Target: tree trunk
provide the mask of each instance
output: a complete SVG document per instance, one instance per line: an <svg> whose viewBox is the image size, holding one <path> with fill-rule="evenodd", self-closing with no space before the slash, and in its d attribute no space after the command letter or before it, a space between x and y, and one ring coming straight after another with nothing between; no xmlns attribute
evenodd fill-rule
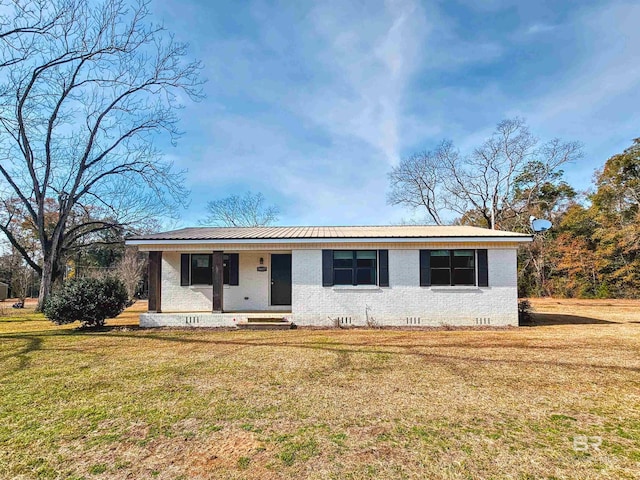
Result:
<svg viewBox="0 0 640 480"><path fill-rule="evenodd" d="M40 282L40 287L38 301L37 311L42 311L47 300L50 294L53 280L54 266L54 254L49 254L44 257Z"/></svg>

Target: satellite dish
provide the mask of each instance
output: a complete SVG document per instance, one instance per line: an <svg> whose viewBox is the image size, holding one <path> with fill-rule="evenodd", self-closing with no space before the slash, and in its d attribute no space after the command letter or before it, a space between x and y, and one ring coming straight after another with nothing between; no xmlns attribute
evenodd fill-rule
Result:
<svg viewBox="0 0 640 480"><path fill-rule="evenodd" d="M548 220L544 219L536 219L534 216L530 217L531 227L534 233L537 233L546 231L552 227L552 223Z"/></svg>

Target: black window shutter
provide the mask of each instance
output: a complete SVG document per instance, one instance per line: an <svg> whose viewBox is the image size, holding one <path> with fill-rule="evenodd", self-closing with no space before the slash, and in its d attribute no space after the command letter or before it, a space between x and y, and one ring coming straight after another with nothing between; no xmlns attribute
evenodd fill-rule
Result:
<svg viewBox="0 0 640 480"><path fill-rule="evenodd" d="M181 281L180 286L186 286L190 285L190 254L181 254Z"/></svg>
<svg viewBox="0 0 640 480"><path fill-rule="evenodd" d="M379 272L379 286L384 287L388 287L389 285L388 255L388 250L378 250Z"/></svg>
<svg viewBox="0 0 640 480"><path fill-rule="evenodd" d="M229 279L229 285L235 285L235 286L239 285L239 253L230 253L228 257Z"/></svg>
<svg viewBox="0 0 640 480"><path fill-rule="evenodd" d="M489 287L488 278L488 258L487 249L477 249L478 269L478 285L481 287Z"/></svg>
<svg viewBox="0 0 640 480"><path fill-rule="evenodd" d="M430 256L430 250L420 250L420 286L431 286Z"/></svg>
<svg viewBox="0 0 640 480"><path fill-rule="evenodd" d="M322 250L322 281L323 286L333 286L333 250Z"/></svg>

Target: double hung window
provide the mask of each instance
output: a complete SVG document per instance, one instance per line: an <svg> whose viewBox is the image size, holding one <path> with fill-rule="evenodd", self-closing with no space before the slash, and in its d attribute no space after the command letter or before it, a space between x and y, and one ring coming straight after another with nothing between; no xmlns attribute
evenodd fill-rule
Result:
<svg viewBox="0 0 640 480"><path fill-rule="evenodd" d="M373 250L333 250L333 285L375 285L377 277L377 251Z"/></svg>
<svg viewBox="0 0 640 480"><path fill-rule="evenodd" d="M420 286L488 286L487 250L454 249L440 250L420 250Z"/></svg>
<svg viewBox="0 0 640 480"><path fill-rule="evenodd" d="M430 250L431 285L475 285L475 250Z"/></svg>
<svg viewBox="0 0 640 480"><path fill-rule="evenodd" d="M322 250L322 286L347 285L377 285L381 287L389 287L388 250Z"/></svg>

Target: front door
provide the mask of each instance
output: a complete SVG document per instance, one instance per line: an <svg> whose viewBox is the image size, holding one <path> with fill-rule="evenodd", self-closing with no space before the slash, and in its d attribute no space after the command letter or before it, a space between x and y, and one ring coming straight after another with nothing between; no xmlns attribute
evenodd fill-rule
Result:
<svg viewBox="0 0 640 480"><path fill-rule="evenodd" d="M292 291L291 254L271 254L271 305L282 305L291 306Z"/></svg>

